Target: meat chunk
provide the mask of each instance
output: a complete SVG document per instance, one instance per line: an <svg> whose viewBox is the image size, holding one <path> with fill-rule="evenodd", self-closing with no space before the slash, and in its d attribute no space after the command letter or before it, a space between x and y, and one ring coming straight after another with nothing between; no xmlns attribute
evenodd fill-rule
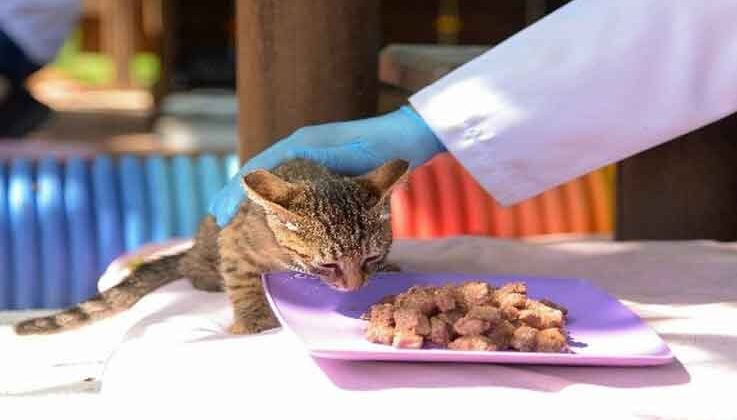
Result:
<svg viewBox="0 0 737 420"><path fill-rule="evenodd" d="M528 309L520 310L518 316L519 320L525 324L534 328L540 329L555 328L560 328L563 324L563 315L561 311L542 305L534 306L533 309Z"/></svg>
<svg viewBox="0 0 737 420"><path fill-rule="evenodd" d="M482 335L490 328L492 324L500 320L500 313L498 309L487 305L480 305L472 307L465 316L457 320L453 325L454 331L460 335Z"/></svg>
<svg viewBox="0 0 737 420"><path fill-rule="evenodd" d="M490 305L478 305L470 308L466 316L470 318L478 319L486 321L495 322L501 319L501 313L499 309Z"/></svg>
<svg viewBox="0 0 737 420"><path fill-rule="evenodd" d="M566 307L562 305L558 304L547 299L541 299L540 298L539 303L551 308L559 310L564 316L565 317L567 315L568 311Z"/></svg>
<svg viewBox="0 0 737 420"><path fill-rule="evenodd" d="M514 282L512 283L508 283L499 288L494 291L493 300L496 305L502 307L511 305L518 308L522 308L525 306L525 302L520 301L523 299L526 301L527 288L525 283L521 282ZM512 297L507 297L511 295Z"/></svg>
<svg viewBox="0 0 737 420"><path fill-rule="evenodd" d="M488 283L477 281L470 281L462 284L458 289L458 293L457 295L465 306L470 307L476 305L480 305L489 302L492 297L492 289Z"/></svg>
<svg viewBox="0 0 737 420"><path fill-rule="evenodd" d="M369 324L364 334L367 340L374 343L387 345L391 345L393 342L395 330L394 327L377 324Z"/></svg>
<svg viewBox="0 0 737 420"><path fill-rule="evenodd" d="M504 350L509 348L513 336L516 328L512 323L506 320L499 320L487 333L488 337L498 350Z"/></svg>
<svg viewBox="0 0 737 420"><path fill-rule="evenodd" d="M490 339L484 336L476 335L471 335L469 336L462 336L449 343L448 348L452 350L469 351L492 351L496 350L494 343L492 343Z"/></svg>
<svg viewBox="0 0 737 420"><path fill-rule="evenodd" d="M510 346L520 351L527 352L535 350L537 342L537 336L538 330L534 328L526 326L519 326L514 332L510 342Z"/></svg>
<svg viewBox="0 0 737 420"><path fill-rule="evenodd" d="M464 316L464 312L460 309L454 309L448 311L439 313L437 316L440 319L451 325L455 324L456 321L460 319Z"/></svg>
<svg viewBox="0 0 737 420"><path fill-rule="evenodd" d="M372 305L370 309L368 318L373 324L387 326L394 326L394 306L389 303L380 303Z"/></svg>
<svg viewBox="0 0 737 420"><path fill-rule="evenodd" d="M424 288L416 286L413 286L405 292L398 295L395 301L395 305L398 307L407 308L414 308L418 310L422 313L428 316L433 315L437 310L437 306L434 297L434 288Z"/></svg>
<svg viewBox="0 0 737 420"><path fill-rule="evenodd" d="M540 317L537 312L529 309L518 310L517 318L523 323L528 326L539 329L542 322Z"/></svg>
<svg viewBox="0 0 737 420"><path fill-rule="evenodd" d="M450 325L448 323L437 317L432 317L430 320L431 324L431 328L430 339L433 343L438 345L445 346L450 342L454 335Z"/></svg>
<svg viewBox="0 0 737 420"><path fill-rule="evenodd" d="M511 293L527 294L527 287L526 283L522 282L511 282L505 284L494 292L498 295L503 295Z"/></svg>
<svg viewBox="0 0 737 420"><path fill-rule="evenodd" d="M537 337L536 350L539 352L553 352L557 353L564 352L568 350L566 337L562 334L560 330L556 328L549 328L538 332Z"/></svg>
<svg viewBox="0 0 737 420"><path fill-rule="evenodd" d="M395 330L403 332L408 332L422 336L426 336L430 334L430 325L429 320L426 315L425 315L413 306L412 308L399 308L394 311Z"/></svg>
<svg viewBox="0 0 737 420"><path fill-rule="evenodd" d="M424 338L420 335L405 331L396 331L393 338L392 345L397 348L402 348L419 349L423 347Z"/></svg>
<svg viewBox="0 0 737 420"><path fill-rule="evenodd" d="M434 300L437 307L441 312L444 312L452 310L456 308L456 291L450 286L445 286L440 288L439 288L434 291Z"/></svg>
<svg viewBox="0 0 737 420"><path fill-rule="evenodd" d="M525 295L517 293L510 293L502 295L498 298L499 305L501 308L510 307L514 307L520 309L526 308L527 302L527 298Z"/></svg>
<svg viewBox="0 0 737 420"><path fill-rule="evenodd" d="M482 281L469 281L461 284L450 284L438 287L428 287L414 286L395 296L388 296L370 307L363 317L369 321L364 333L366 339L372 342L408 349L421 349L427 342L443 348L473 351L493 351L513 349L518 351L567 352L566 309L549 301L538 301L527 297L527 285L522 282L508 283L497 289Z"/></svg>
<svg viewBox="0 0 737 420"><path fill-rule="evenodd" d="M453 328L456 333L463 336L470 335L481 335L490 328L490 322L478 319L465 316L453 324Z"/></svg>
<svg viewBox="0 0 737 420"><path fill-rule="evenodd" d="M387 295L378 301L377 304L394 304L394 303L396 299L396 295Z"/></svg>
<svg viewBox="0 0 737 420"><path fill-rule="evenodd" d="M519 316L519 309L513 306L509 305L508 306L502 307L501 306L500 312L502 316L503 319L510 321L517 321Z"/></svg>

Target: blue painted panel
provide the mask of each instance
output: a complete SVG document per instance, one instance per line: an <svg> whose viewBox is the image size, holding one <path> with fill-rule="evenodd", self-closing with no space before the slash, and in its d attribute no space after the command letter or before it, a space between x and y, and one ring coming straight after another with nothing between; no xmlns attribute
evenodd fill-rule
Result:
<svg viewBox="0 0 737 420"><path fill-rule="evenodd" d="M64 193L68 230L70 257L71 298L74 304L93 296L96 292L96 286L98 277L97 260L97 243L95 231L95 221L93 217L93 197L88 166L86 162L79 158L74 158L68 161L66 168Z"/></svg>
<svg viewBox="0 0 737 420"><path fill-rule="evenodd" d="M149 198L149 210L151 233L151 237L154 242L159 242L167 240L175 236L174 199L173 187L170 181L169 172L169 165L167 160L160 156L153 156L146 159L145 163L146 181Z"/></svg>
<svg viewBox="0 0 737 420"><path fill-rule="evenodd" d="M194 165L191 158L187 156L177 156L172 159L172 171L175 199L175 204L177 212L177 236L191 237L195 234L200 219L203 212L200 208L197 197L197 186L195 180L195 176Z"/></svg>
<svg viewBox="0 0 737 420"><path fill-rule="evenodd" d="M122 156L119 162L119 167L122 203L124 236L124 247L126 251L131 251L135 250L145 243L150 242L150 232L146 207L146 195L144 179L144 171L141 162L136 156Z"/></svg>
<svg viewBox="0 0 737 420"><path fill-rule="evenodd" d="M121 209L117 177L112 158L106 155L96 157L92 165L92 173L93 193L96 227L96 237L98 245L98 251L97 268L100 273L104 271L112 260L123 253L123 235Z"/></svg>
<svg viewBox="0 0 737 420"><path fill-rule="evenodd" d="M217 157L213 155L206 154L201 156L197 160L197 164L199 183L199 190L200 208L206 211L209 207L211 201L224 184L224 172ZM205 216L204 212L201 217Z"/></svg>
<svg viewBox="0 0 737 420"><path fill-rule="evenodd" d="M8 191L11 228L11 238L15 262L13 266L13 275L15 283L14 292L14 297L11 307L17 309L25 309L41 307L41 290L40 261L38 256L37 230L35 213L34 170L32 163L26 159L17 159L12 161Z"/></svg>
<svg viewBox="0 0 737 420"><path fill-rule="evenodd" d="M65 206L64 208L63 173L62 168L57 159L53 158L46 158L38 163L36 202L38 222L40 229L40 250L42 293L42 305L46 308L60 308L71 304L68 289L69 283L67 261L68 261L67 248Z"/></svg>
<svg viewBox="0 0 737 420"><path fill-rule="evenodd" d="M210 154L194 158L181 155L170 160L158 155L143 160L132 156L123 156L117 161L109 156L99 156L91 163L78 158L71 160L65 165L57 159L51 158L40 160L37 171L31 160L17 159L8 163L0 163L0 308L18 308L59 307L84 300L95 293L98 276L114 258L149 241L163 241L175 236L191 237L209 205L209 201L241 167L235 154L219 158Z"/></svg>
<svg viewBox="0 0 737 420"><path fill-rule="evenodd" d="M12 302L12 295L14 282L13 271L13 251L10 239L10 219L8 205L8 180L9 172L7 163L0 161L0 309L10 309Z"/></svg>

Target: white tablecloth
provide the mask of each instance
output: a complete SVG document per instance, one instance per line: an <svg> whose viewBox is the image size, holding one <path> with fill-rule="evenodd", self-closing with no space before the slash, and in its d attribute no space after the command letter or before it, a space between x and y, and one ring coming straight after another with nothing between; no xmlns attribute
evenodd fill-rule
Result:
<svg viewBox="0 0 737 420"><path fill-rule="evenodd" d="M439 418L451 415L491 418L498 415L519 418L650 418L737 419L737 405L733 396L737 383L737 244L703 241L618 243L606 241L552 241L533 243L467 237L428 242L403 241L396 244L393 255L406 271L436 271L585 278L601 286L644 318L668 343L679 362L660 367L628 368L355 362L324 360L309 357L291 332L281 330L257 336L233 337L224 332L232 317L225 295L194 291L186 280L175 282L144 298L123 320L111 320L108 328L126 332L103 368L101 396L105 407L115 407L114 414L208 415L289 417L322 418Z"/></svg>

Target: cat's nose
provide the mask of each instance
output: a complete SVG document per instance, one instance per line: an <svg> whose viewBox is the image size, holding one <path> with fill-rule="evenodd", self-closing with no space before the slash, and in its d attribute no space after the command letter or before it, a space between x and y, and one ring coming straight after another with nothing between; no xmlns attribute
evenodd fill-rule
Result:
<svg viewBox="0 0 737 420"><path fill-rule="evenodd" d="M362 269L362 261L360 257L345 257L337 260L331 264L325 264L330 270L329 276L331 283L341 290L346 291L353 291L362 287L366 280L366 276Z"/></svg>

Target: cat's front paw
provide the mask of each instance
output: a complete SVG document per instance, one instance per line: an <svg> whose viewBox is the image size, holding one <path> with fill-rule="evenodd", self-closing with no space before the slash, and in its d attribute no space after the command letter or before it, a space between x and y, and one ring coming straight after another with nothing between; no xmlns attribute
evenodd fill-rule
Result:
<svg viewBox="0 0 737 420"><path fill-rule="evenodd" d="M235 321L228 329L231 334L240 335L246 335L255 334L279 327L280 325L277 319L273 315L268 317L256 320L246 320L240 319Z"/></svg>
<svg viewBox="0 0 737 420"><path fill-rule="evenodd" d="M257 333L254 327L248 323L242 322L236 322L230 326L228 330L230 334L239 335L247 335Z"/></svg>

